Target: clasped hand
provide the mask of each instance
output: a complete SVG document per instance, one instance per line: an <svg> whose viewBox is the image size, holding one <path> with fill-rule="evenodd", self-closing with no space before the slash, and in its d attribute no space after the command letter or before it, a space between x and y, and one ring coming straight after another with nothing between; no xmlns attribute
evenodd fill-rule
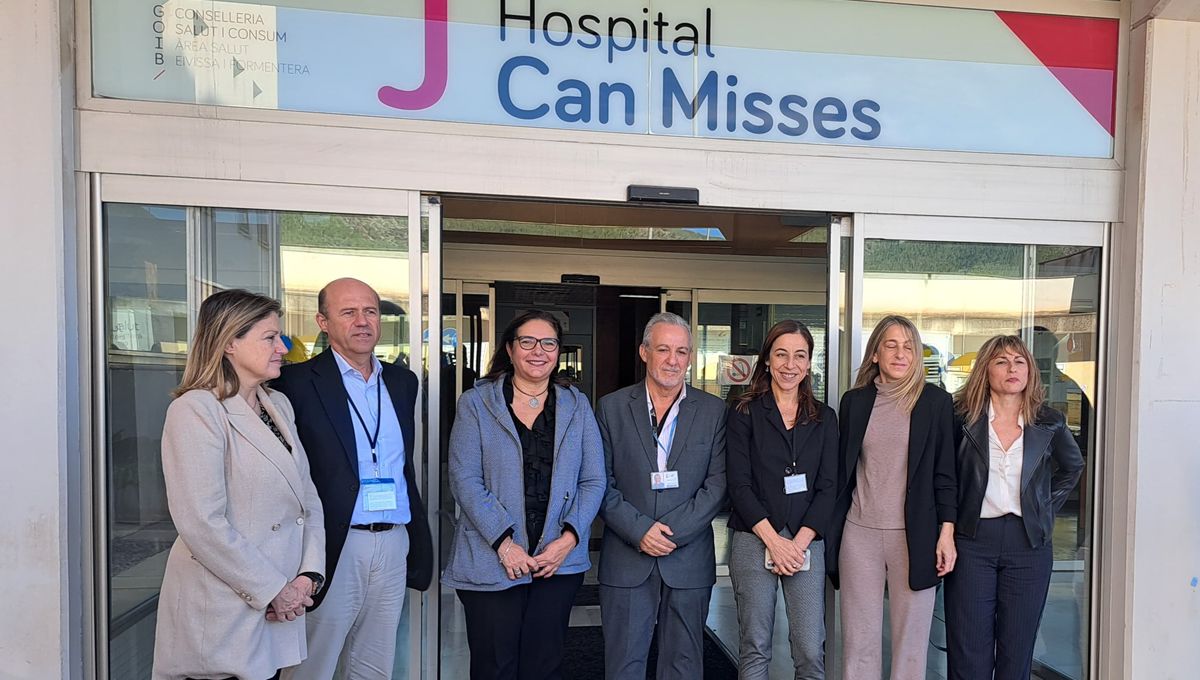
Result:
<svg viewBox="0 0 1200 680"><path fill-rule="evenodd" d="M803 569L805 562L805 552L808 547L808 542L776 535L776 540L771 541L766 545L774 566L772 572L781 576L790 576L794 575Z"/></svg>
<svg viewBox="0 0 1200 680"><path fill-rule="evenodd" d="M498 554L508 577L512 580L523 578L527 574L537 578L549 578L555 574L567 556L577 544L574 534L568 531L563 533L560 537L548 543L537 556L531 557L522 546L513 541L510 536L501 544Z"/></svg>
<svg viewBox="0 0 1200 680"><path fill-rule="evenodd" d="M669 526L656 521L641 539L638 547L640 551L653 557L664 557L672 552L678 545L668 538L673 536L673 532Z"/></svg>
<svg viewBox="0 0 1200 680"><path fill-rule="evenodd" d="M312 606L314 602L312 598L314 583L306 576L300 575L285 585L268 606L266 612L267 621L292 621L303 615L307 607Z"/></svg>

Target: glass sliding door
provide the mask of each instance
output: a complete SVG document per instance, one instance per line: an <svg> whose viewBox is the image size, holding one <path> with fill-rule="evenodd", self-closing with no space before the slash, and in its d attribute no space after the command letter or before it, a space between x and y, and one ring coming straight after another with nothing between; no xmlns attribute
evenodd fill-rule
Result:
<svg viewBox="0 0 1200 680"><path fill-rule="evenodd" d="M328 281L345 276L361 278L381 295L382 333L376 352L379 359L409 366L421 377L420 350L412 347L413 324L420 324L421 297L413 295L410 274L410 239L404 192L389 192L398 196L399 216L198 206L180 202L126 200L127 188L119 201L105 200L102 210L103 288L105 295L101 335L105 348L103 422L107 440L100 467L104 475L100 554L107 556L99 568L107 619L102 625L104 677L134 680L150 677L158 596L168 552L177 535L167 506L160 455L161 433L171 391L180 381L200 302L215 291L241 287L280 299L284 310L283 323L288 362L305 361L328 346L314 319L317 293ZM402 626L397 678L407 677L408 626Z"/></svg>
<svg viewBox="0 0 1200 680"><path fill-rule="evenodd" d="M980 347L989 338L998 334L1020 334L1034 354L1046 388L1048 404L1063 413L1089 467L1056 522L1053 539L1054 565L1049 594L1035 650L1034 678L1086 679L1088 666L1092 539L1092 475L1097 451L1095 407L1101 321L1101 238L1089 239L1082 245L926 241L909 238L869 238L877 232L868 230L863 246L859 336L863 344L879 319L888 314L903 314L914 321L922 333L925 379L953 393L964 385ZM929 679L945 677L944 618L939 594L930 649ZM849 358L856 368L863 357Z"/></svg>

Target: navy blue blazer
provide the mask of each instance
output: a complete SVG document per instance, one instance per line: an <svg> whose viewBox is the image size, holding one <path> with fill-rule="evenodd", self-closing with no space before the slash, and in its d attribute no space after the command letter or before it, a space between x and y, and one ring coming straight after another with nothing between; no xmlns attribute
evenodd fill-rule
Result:
<svg viewBox="0 0 1200 680"><path fill-rule="evenodd" d="M314 599L314 609L321 604L336 573L336 566L348 532L360 485L355 434L346 390L332 350L328 349L308 361L283 367L280 377L272 381L271 387L285 394L294 408L298 433L309 459L311 474L325 510L326 540L326 584ZM425 591L431 583L433 571L431 533L425 508L418 491L413 463L414 449L414 409L418 386L417 376L407 368L381 361L383 378L401 427L405 444L404 473L410 506L411 520L407 526L410 544L407 565L407 587Z"/></svg>

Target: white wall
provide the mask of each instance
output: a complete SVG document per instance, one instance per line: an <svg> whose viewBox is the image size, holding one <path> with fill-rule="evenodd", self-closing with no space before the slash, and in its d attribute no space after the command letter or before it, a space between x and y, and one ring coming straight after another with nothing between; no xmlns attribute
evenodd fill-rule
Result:
<svg viewBox="0 0 1200 680"><path fill-rule="evenodd" d="M74 304L76 280L63 263L77 251L72 226L68 242L63 225L73 220L74 190L69 174L64 177L64 158L73 156L73 143L64 144L64 119L68 136L73 126L72 101L63 95L64 76L69 87L72 72L60 59L60 6L56 0L0 1L0 90L3 94L0 123L0 296L5 328L0 338L0 356L4 356L4 407L0 409L0 465L0 572L4 580L4 603L0 620L0 679L79 677L80 604L83 586L67 576L80 573L79 540L70 548L67 537L80 528L66 507L66 489L79 471L68 472L68 456L78 456L79 416L70 396L78 399L77 330L65 309Z"/></svg>
<svg viewBox="0 0 1200 680"><path fill-rule="evenodd" d="M1194 430L1200 417L1197 352L1200 342L1200 141L1200 23L1154 19L1134 30L1130 53L1131 76L1125 222L1116 226L1113 251L1112 348L1107 464L1102 476L1109 505L1104 516L1107 582L1101 582L1100 603L1109 635L1099 643L1110 664L1105 677L1165 680L1192 680L1200 674L1200 509L1200 451Z"/></svg>

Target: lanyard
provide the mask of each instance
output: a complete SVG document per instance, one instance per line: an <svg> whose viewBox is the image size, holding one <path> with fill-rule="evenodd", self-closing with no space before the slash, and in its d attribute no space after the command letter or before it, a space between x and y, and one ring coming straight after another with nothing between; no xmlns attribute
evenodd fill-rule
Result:
<svg viewBox="0 0 1200 680"><path fill-rule="evenodd" d="M785 429L787 433L788 442L792 461L790 465L786 466L784 472L786 476L800 474L800 470L798 464L799 452L795 450L795 443L796 429L800 426L799 409L799 405L797 405L797 411L796 418L793 422L793 427L789 430ZM780 415L782 421L782 409Z"/></svg>
<svg viewBox="0 0 1200 680"><path fill-rule="evenodd" d="M655 431L656 439L661 436L662 432L671 413L682 396L683 390L681 389L672 402L665 413L663 421L659 422L657 419L652 397L650 400L650 415L652 427Z"/></svg>
<svg viewBox="0 0 1200 680"><path fill-rule="evenodd" d="M364 419L359 410L355 404L353 399L348 396L348 400L352 409L356 416L368 440L371 450L372 461L375 468L375 477L379 478L379 467L378 458L376 452L382 418L381 401L382 377L376 375L377 385L377 398L376 421L373 435L368 429Z"/></svg>
<svg viewBox="0 0 1200 680"><path fill-rule="evenodd" d="M665 413L662 421L658 421L652 397L649 399L650 405L650 417L655 436L656 457L660 471L666 471L666 459L669 455L669 450L673 441L678 422L678 412L673 419L671 415L683 394L682 388ZM668 443L664 446L661 437L669 420L671 425Z"/></svg>

